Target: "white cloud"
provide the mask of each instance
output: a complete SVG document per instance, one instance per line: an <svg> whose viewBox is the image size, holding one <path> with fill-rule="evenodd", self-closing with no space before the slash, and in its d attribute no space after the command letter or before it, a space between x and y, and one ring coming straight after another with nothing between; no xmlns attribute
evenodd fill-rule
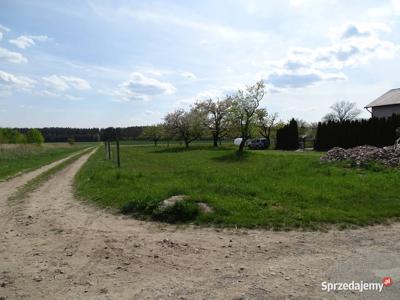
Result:
<svg viewBox="0 0 400 300"><path fill-rule="evenodd" d="M14 88L29 89L35 86L36 81L24 76L17 76L0 70L0 85L3 87L10 88Z"/></svg>
<svg viewBox="0 0 400 300"><path fill-rule="evenodd" d="M83 100L84 98L82 97L69 94L56 93L52 91L46 90L42 90L34 93L35 95L48 97L53 98L64 98L68 100L75 101Z"/></svg>
<svg viewBox="0 0 400 300"><path fill-rule="evenodd" d="M275 87L280 88L297 88L310 86L314 85L319 82L324 81L332 81L343 80L347 77L342 73L326 73L316 70L304 70L306 71L298 72L288 71L274 72L268 75L265 81Z"/></svg>
<svg viewBox="0 0 400 300"><path fill-rule="evenodd" d="M91 89L91 87L89 83L85 80L81 78L77 77L69 76L64 76L54 75L54 74L48 77L42 77L43 81L44 81L45 85L53 89L61 91L64 91L72 89L79 90L87 90Z"/></svg>
<svg viewBox="0 0 400 300"><path fill-rule="evenodd" d="M225 86L217 88L213 88L205 90L197 94L195 97L196 100L204 100L212 98L213 99L226 97L228 95L232 95L239 89L244 88L244 86L242 85L237 85L233 86Z"/></svg>
<svg viewBox="0 0 400 300"><path fill-rule="evenodd" d="M79 101L85 99L82 97L77 96L66 94L68 95L63 96L67 99L73 101Z"/></svg>
<svg viewBox="0 0 400 300"><path fill-rule="evenodd" d="M236 93L238 89L243 89L245 86L242 84L238 84L234 85L224 85L217 88L213 87L203 90L192 96L187 97L179 100L174 103L175 108L189 107L197 101L207 100L211 98L212 99L222 99L228 96L232 95Z"/></svg>
<svg viewBox="0 0 400 300"><path fill-rule="evenodd" d="M41 90L43 91L38 91L33 94L40 96L56 97L60 97L60 94L58 94L48 90Z"/></svg>
<svg viewBox="0 0 400 300"><path fill-rule="evenodd" d="M305 0L290 0L290 5L296 7L302 6L304 4Z"/></svg>
<svg viewBox="0 0 400 300"><path fill-rule="evenodd" d="M9 28L1 24L0 25L0 31L4 32L8 32L11 30Z"/></svg>
<svg viewBox="0 0 400 300"><path fill-rule="evenodd" d="M144 113L145 115L153 118L158 117L158 118L162 118L164 114L162 112L158 111L150 110L146 110Z"/></svg>
<svg viewBox="0 0 400 300"><path fill-rule="evenodd" d="M390 41L382 40L379 36L379 32L384 31L391 31L385 24L370 24L366 25L358 24L347 24L332 33L332 43L330 46L311 49L312 48L292 48L286 57L280 61L268 63L268 68L273 70L269 73L265 74L265 82L279 88L294 88L310 86L323 81L345 80L346 76L340 71L345 68L365 64L374 59L385 59L392 58L399 53L400 46Z"/></svg>
<svg viewBox="0 0 400 300"><path fill-rule="evenodd" d="M197 78L195 74L191 72L187 71L179 70L165 69L149 68L146 68L142 69L138 69L138 72L144 74L158 77L172 75L178 75L190 80L195 79Z"/></svg>
<svg viewBox="0 0 400 300"><path fill-rule="evenodd" d="M10 51L4 48L1 48L0 46L0 60L4 60L13 63L24 63L28 61L26 57L19 53Z"/></svg>
<svg viewBox="0 0 400 300"><path fill-rule="evenodd" d="M376 17L384 17L386 18L392 16L396 16L400 14L400 1L398 0L391 0L391 2L390 2L378 7L368 9L367 13L369 16Z"/></svg>
<svg viewBox="0 0 400 300"><path fill-rule="evenodd" d="M64 81L68 83L68 84L72 89L81 90L87 90L91 89L89 82L81 78L77 77L67 76L61 76L61 77Z"/></svg>
<svg viewBox="0 0 400 300"><path fill-rule="evenodd" d="M360 37L365 37L370 35L371 34L367 31L361 31L358 27L353 24L349 24L342 34L341 38L347 39L345 38Z"/></svg>
<svg viewBox="0 0 400 300"><path fill-rule="evenodd" d="M171 83L166 82L162 82L156 79L147 77L142 74L138 72L131 73L130 79L120 84L118 89L113 94L118 97L124 101L146 101L151 99L151 97L159 95L170 95L175 93L176 89Z"/></svg>
<svg viewBox="0 0 400 300"><path fill-rule="evenodd" d="M35 44L34 40L26 36L21 36L16 39L9 40L9 44L10 43L16 46L21 49L24 49L31 46Z"/></svg>
<svg viewBox="0 0 400 300"><path fill-rule="evenodd" d="M189 79L196 79L196 78L195 74L194 74L190 72L183 71L182 73L181 71L181 75L186 78Z"/></svg>
<svg viewBox="0 0 400 300"><path fill-rule="evenodd" d="M35 45L35 42L40 41L38 42L43 42L49 39L48 38L48 37L44 35L24 35L15 39L9 40L10 43L21 49L24 49L29 47Z"/></svg>
<svg viewBox="0 0 400 300"><path fill-rule="evenodd" d="M51 88L62 91L67 90L70 88L67 82L61 76L55 75L51 75L51 76L42 78L46 85Z"/></svg>

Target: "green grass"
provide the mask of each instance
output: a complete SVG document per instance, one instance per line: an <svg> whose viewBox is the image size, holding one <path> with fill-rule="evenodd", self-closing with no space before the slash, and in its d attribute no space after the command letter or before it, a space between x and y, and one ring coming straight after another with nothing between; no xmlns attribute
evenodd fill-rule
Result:
<svg viewBox="0 0 400 300"><path fill-rule="evenodd" d="M91 157L75 178L77 193L80 197L92 200L100 205L119 209L130 202L134 203L133 207L139 207L137 215L151 215L158 203L167 197L180 194L189 195L192 200L205 202L215 209L213 213L199 215L193 220L197 224L212 224L217 226L260 227L278 229L290 229L295 228L318 229L329 227L335 224L341 228L354 225L369 225L400 217L400 169L377 168L374 164L371 168L354 169L341 165L322 164L318 161L322 153L310 152L256 151L246 153L245 157L237 158L232 148L216 149L198 146L186 152L182 148L152 147L121 147L122 168L118 170L112 162L103 160L103 152L99 151Z"/></svg>
<svg viewBox="0 0 400 300"><path fill-rule="evenodd" d="M126 145L145 146L153 146L154 142L152 140L136 139L134 140L124 140L119 143L122 145ZM157 144L160 146L167 146L168 144L171 146L184 146L183 142L178 141L174 140L168 141L164 140L160 140ZM205 139L206 140L197 140L193 141L190 145L196 145L194 146L203 145L212 145L213 141ZM232 144L234 142L230 140L225 140L221 142L224 145Z"/></svg>
<svg viewBox="0 0 400 300"><path fill-rule="evenodd" d="M17 189L18 190L7 199L10 201L20 201L24 199L32 192L57 173L80 158L81 156L85 154L93 148L90 148L79 153L67 159L37 176L29 181L21 187Z"/></svg>
<svg viewBox="0 0 400 300"><path fill-rule="evenodd" d="M79 143L72 146L63 143L61 144L45 144L41 146L33 145L0 145L0 180L13 176L20 172L31 170L47 164L51 162L62 158L72 153L89 146L87 143Z"/></svg>

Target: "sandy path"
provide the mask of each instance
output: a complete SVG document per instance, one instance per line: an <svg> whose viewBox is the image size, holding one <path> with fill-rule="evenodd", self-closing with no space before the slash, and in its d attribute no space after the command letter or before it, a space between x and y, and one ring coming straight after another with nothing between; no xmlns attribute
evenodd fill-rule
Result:
<svg viewBox="0 0 400 300"><path fill-rule="evenodd" d="M381 294L374 292L355 293L347 292L328 293L321 291L321 281L381 281L382 276L391 276L396 282L400 281L400 225L377 226L355 230L320 232L276 232L253 230L221 230L189 227L183 228L139 221L112 214L73 199L71 184L74 176L89 156L87 153L46 183L25 201L14 206L7 204L6 197L23 177L14 179L8 183L10 188L0 191L1 219L8 218L0 232L0 295L13 299L320 299L324 298L333 299L378 299L400 299L400 285L395 283Z"/></svg>

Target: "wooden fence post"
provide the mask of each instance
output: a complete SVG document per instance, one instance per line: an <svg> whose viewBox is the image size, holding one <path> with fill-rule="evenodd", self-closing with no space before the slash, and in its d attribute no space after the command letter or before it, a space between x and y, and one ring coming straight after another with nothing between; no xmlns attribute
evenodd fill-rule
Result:
<svg viewBox="0 0 400 300"><path fill-rule="evenodd" d="M116 142L117 156L117 163L119 169L120 167L120 148L119 141L117 138Z"/></svg>
<svg viewBox="0 0 400 300"><path fill-rule="evenodd" d="M111 150L110 141L106 142L108 143L108 159L111 160Z"/></svg>

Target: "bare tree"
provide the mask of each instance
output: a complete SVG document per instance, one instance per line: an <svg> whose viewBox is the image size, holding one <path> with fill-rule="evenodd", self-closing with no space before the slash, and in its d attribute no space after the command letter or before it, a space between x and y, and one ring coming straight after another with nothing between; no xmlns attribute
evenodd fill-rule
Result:
<svg viewBox="0 0 400 300"><path fill-rule="evenodd" d="M249 138L251 129L255 122L255 114L260 102L264 96L264 82L261 80L252 86L248 86L245 90L239 90L235 96L233 97L231 111L231 116L236 125L239 127L242 140L239 147L238 153L241 154L243 153L246 142Z"/></svg>
<svg viewBox="0 0 400 300"><path fill-rule="evenodd" d="M174 112L170 113L164 118L165 122L165 127L169 134L176 137L176 138L184 141L186 148L188 148L190 143L195 140L201 137L204 131L204 120L202 119L202 115L193 109L187 112L182 109L179 109Z"/></svg>
<svg viewBox="0 0 400 300"><path fill-rule="evenodd" d="M258 130L261 135L262 136L267 139L270 140L270 138L271 130L275 123L278 117L277 113L270 114L265 108L260 108L262 109L257 109L256 114L256 123Z"/></svg>
<svg viewBox="0 0 400 300"><path fill-rule="evenodd" d="M226 134L227 130L227 119L228 113L232 103L231 97L227 97L223 100L214 101L211 99L195 103L195 109L204 115L205 126L211 131L213 138L213 143L214 147L218 147L218 141Z"/></svg>
<svg viewBox="0 0 400 300"><path fill-rule="evenodd" d="M323 117L323 121L337 121L341 122L354 120L361 114L361 110L356 107L356 103L352 102L344 101L339 101L335 103L330 107L332 111Z"/></svg>

